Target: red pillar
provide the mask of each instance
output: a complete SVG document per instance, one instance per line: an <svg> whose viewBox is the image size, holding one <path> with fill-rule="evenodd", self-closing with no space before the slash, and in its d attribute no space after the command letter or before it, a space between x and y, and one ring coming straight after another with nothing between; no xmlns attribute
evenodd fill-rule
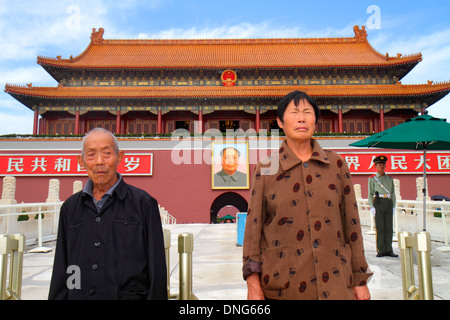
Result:
<svg viewBox="0 0 450 320"><path fill-rule="evenodd" d="M157 132L158 134L162 133L162 112L160 108L158 108L157 121Z"/></svg>
<svg viewBox="0 0 450 320"><path fill-rule="evenodd" d="M380 109L380 132L385 130L384 121L384 109Z"/></svg>
<svg viewBox="0 0 450 320"><path fill-rule="evenodd" d="M255 129L257 133L260 131L260 111L259 107L256 107L256 114L255 125Z"/></svg>
<svg viewBox="0 0 450 320"><path fill-rule="evenodd" d="M34 110L34 114L33 131L33 135L37 135L38 133L38 120L39 114L38 109L36 109Z"/></svg>
<svg viewBox="0 0 450 320"><path fill-rule="evenodd" d="M202 109L199 109L198 118L198 133L203 133L203 114Z"/></svg>
<svg viewBox="0 0 450 320"><path fill-rule="evenodd" d="M39 126L39 131L38 129L39 134L47 134L46 127L47 129L46 118L45 119L44 117L40 119Z"/></svg>
<svg viewBox="0 0 450 320"><path fill-rule="evenodd" d="M119 110L117 110L116 115L116 134L120 134L121 132L121 111Z"/></svg>
<svg viewBox="0 0 450 320"><path fill-rule="evenodd" d="M339 107L338 112L338 131L339 133L343 133L343 116L342 109L343 108Z"/></svg>
<svg viewBox="0 0 450 320"><path fill-rule="evenodd" d="M77 135L79 134L80 130L79 131L80 127L80 111L77 109L75 113L75 130L74 134Z"/></svg>

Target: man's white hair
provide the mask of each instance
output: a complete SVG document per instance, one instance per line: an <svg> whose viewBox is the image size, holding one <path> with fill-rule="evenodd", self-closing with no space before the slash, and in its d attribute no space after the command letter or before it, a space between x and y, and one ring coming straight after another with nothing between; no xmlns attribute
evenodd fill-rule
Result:
<svg viewBox="0 0 450 320"><path fill-rule="evenodd" d="M97 127L93 129L86 133L82 140L82 155L84 155L84 149L85 141L90 134L97 132L101 132L109 134L113 139L117 155L119 152L119 146L117 138L109 131L105 129L100 127Z"/></svg>

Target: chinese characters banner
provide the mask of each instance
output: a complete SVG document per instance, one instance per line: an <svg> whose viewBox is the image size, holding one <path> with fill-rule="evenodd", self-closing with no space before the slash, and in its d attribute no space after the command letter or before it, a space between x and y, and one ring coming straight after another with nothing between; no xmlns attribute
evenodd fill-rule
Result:
<svg viewBox="0 0 450 320"><path fill-rule="evenodd" d="M342 152L340 154L346 161L352 174L360 174L375 173L376 171L373 161L374 158L380 155L385 155L388 159L386 166L386 172L394 174L423 174L424 157L423 152L411 153L352 153ZM450 174L450 152L431 152L427 152L426 172L432 174Z"/></svg>
<svg viewBox="0 0 450 320"><path fill-rule="evenodd" d="M44 154L8 155L0 154L0 176L8 175L23 176L68 176L87 175L86 170L77 163L77 154ZM151 176L153 168L153 154L125 154L118 168L118 172L126 176Z"/></svg>

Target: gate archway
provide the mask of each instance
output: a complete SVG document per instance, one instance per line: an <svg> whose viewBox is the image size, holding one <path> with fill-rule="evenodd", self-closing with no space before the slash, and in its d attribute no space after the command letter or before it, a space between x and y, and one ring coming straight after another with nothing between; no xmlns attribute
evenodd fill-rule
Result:
<svg viewBox="0 0 450 320"><path fill-rule="evenodd" d="M223 208L228 206L232 206L236 208L238 212L247 212L248 207L248 203L246 199L237 193L233 192L225 192L217 197L213 202L211 206L210 213L210 223L217 223L217 219L219 211Z"/></svg>

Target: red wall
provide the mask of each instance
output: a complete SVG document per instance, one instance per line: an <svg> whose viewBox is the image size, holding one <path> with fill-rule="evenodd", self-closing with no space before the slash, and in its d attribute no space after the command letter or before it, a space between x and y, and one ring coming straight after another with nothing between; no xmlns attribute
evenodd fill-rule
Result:
<svg viewBox="0 0 450 320"><path fill-rule="evenodd" d="M210 209L213 202L218 196L226 192L232 191L242 195L245 199L249 199L249 190L211 190L211 166L207 164L186 164L176 165L172 162L170 150L156 150L148 152L153 152L154 159L153 166L153 176L136 177L124 176L126 182L143 189L157 199L161 206L177 219L177 223L210 223ZM16 176L16 198L18 202L45 202L48 195L48 181L53 178L58 178L60 182L60 199L64 200L72 194L73 182L77 180L86 181L88 177L22 177ZM429 195L440 194L450 196L449 175L428 175ZM400 189L402 199L416 199L416 178L421 175L391 175L395 179L400 179ZM354 175L353 182L360 184L363 198L367 198L367 180L369 175ZM250 163L255 163L256 151L250 150ZM250 173L254 171L254 165L250 164ZM207 159L211 152L205 149ZM0 178L0 188L4 180ZM195 157L192 151L192 163ZM25 151L16 151L21 154Z"/></svg>

